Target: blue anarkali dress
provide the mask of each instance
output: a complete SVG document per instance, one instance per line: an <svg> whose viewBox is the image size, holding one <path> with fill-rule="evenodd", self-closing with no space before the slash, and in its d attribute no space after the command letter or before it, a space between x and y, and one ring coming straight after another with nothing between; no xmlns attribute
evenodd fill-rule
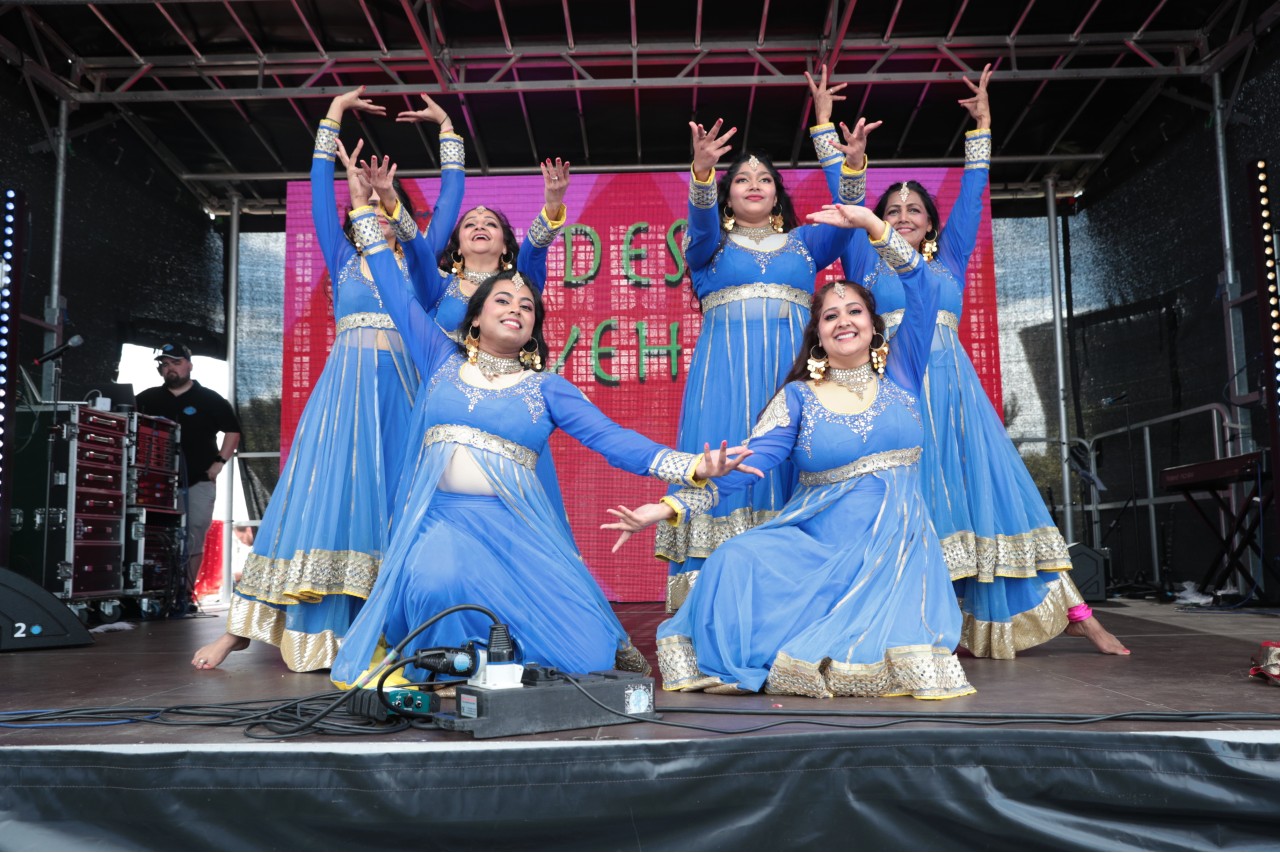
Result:
<svg viewBox="0 0 1280 853"><path fill-rule="evenodd" d="M752 465L771 470L788 460L799 472L799 486L777 516L721 545L706 562L682 609L658 628L658 658L665 690L724 692L758 691L819 697L908 695L924 699L950 698L973 692L954 653L962 622L943 555L920 490L923 427L919 399L930 348L937 293L921 274L922 261L901 236L889 231L876 246L903 275L908 303L904 323L871 406L857 415L827 409L807 382L792 381L779 390L751 433ZM668 496L692 513L711 500L712 491ZM746 476L737 471L716 481L720 494L750 484Z"/></svg>
<svg viewBox="0 0 1280 853"><path fill-rule="evenodd" d="M418 300L434 318L439 331L455 342L461 343L463 336L457 329L465 317L469 297L462 291L460 277L438 268L438 257L429 259L415 255L411 268ZM551 220L544 209L532 222L516 255L515 266L524 279L542 293L546 283L548 249L561 232L567 220ZM568 524L552 455L549 451L538 457L538 477L561 518ZM407 487L426 447L420 447L417 454L407 461L409 474L399 485ZM414 411L411 434L420 435L424 431L421 422L425 414L419 408ZM393 525L405 500L399 499L393 512Z"/></svg>
<svg viewBox="0 0 1280 853"><path fill-rule="evenodd" d="M410 284L403 272L379 286L361 272L361 258L347 239L339 222L334 191L334 160L340 126L326 117L318 130L311 174L312 210L316 236L332 280L336 338L300 417L288 461L275 488L231 602L227 631L232 634L277 645L289 669L304 671L329 668L347 628L374 585L386 542L391 506L405 447L410 444L410 417L420 378L383 303L386 288L407 290ZM461 202L460 141L452 134L441 134L441 154L445 167L437 213L452 223ZM402 247L435 257L449 236L447 227L430 228L421 237L406 208L397 204L395 228Z"/></svg>
<svg viewBox="0 0 1280 853"><path fill-rule="evenodd" d="M334 682L353 685L384 647L393 647L427 618L452 605L469 602L487 607L509 625L520 659L578 672L615 668L643 671L647 668L592 577L536 475L537 458L546 452L550 432L559 427L621 469L691 485L698 457L673 451L608 420L575 386L556 374L526 371L513 386L492 390L467 383L459 373L466 362L457 345L440 334L428 312L403 290L385 302L405 335L408 350L426 378L420 392L426 433L403 513L395 528L373 593L348 633L331 672ZM407 651L487 638L488 619L466 611L449 616L418 636ZM370 214L359 212L353 217L376 281L394 280L397 270ZM492 494L460 494L442 490L439 485L455 453L467 453L478 466ZM405 673L413 679L425 675L411 668Z"/></svg>
<svg viewBox="0 0 1280 853"><path fill-rule="evenodd" d="M1066 628L1068 610L1083 601L1066 571L1072 568L1067 545L1054 523L1031 476L985 392L958 335L967 265L975 246L989 170L991 131L982 128L966 133L966 168L957 200L938 238L938 254L923 269L939 291L937 322L924 391L925 434L921 464L923 489L965 617L961 644L978 657L1013 658L1017 651L1048 641ZM842 260L848 278L868 286L887 325L891 343L906 300L901 281L879 256L865 248L865 241L853 241Z"/></svg>
<svg viewBox="0 0 1280 853"><path fill-rule="evenodd" d="M722 232L714 174L706 184L691 178L684 254L704 317L684 389L676 445L683 452L701 452L706 444L743 439L792 366L809 317L817 273L838 259L849 238L850 231L825 225L803 225L787 233L780 247L766 251L742 245ZM679 527L661 526L656 534L655 553L669 562L666 601L668 612L676 610L686 597L705 559L726 540L775 516L795 487L796 471L785 462L749 488L726 496L715 508ZM865 197L865 171L843 170L843 155L830 143L835 136L834 125L826 124L811 129L837 201L860 205Z"/></svg>

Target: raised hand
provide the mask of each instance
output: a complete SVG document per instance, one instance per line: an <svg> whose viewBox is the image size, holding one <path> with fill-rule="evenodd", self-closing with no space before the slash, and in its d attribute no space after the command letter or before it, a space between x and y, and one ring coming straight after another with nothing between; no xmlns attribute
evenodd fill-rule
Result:
<svg viewBox="0 0 1280 853"><path fill-rule="evenodd" d="M376 156L372 158L370 164L360 160L360 170L362 179L370 185L373 191L377 193L381 206L389 213L394 210L397 197L394 184L396 165L390 161L389 156L384 155L380 164Z"/></svg>
<svg viewBox="0 0 1280 853"><path fill-rule="evenodd" d="M989 129L991 125L991 114L987 90L988 84L992 74L992 65L988 62L982 71L979 82L975 84L966 77L961 78L974 94L969 98L959 100L959 104L965 108L975 120L978 128Z"/></svg>
<svg viewBox="0 0 1280 853"><path fill-rule="evenodd" d="M348 110L354 110L383 116L387 113L384 107L362 97L366 87L362 86L338 96L331 102L328 118L341 122L341 115Z"/></svg>
<svg viewBox="0 0 1280 853"><path fill-rule="evenodd" d="M570 162L555 158L554 164L549 158L539 164L544 178L544 198L547 215L554 219L560 219L563 214L563 201L569 185L569 178Z"/></svg>
<svg viewBox="0 0 1280 853"><path fill-rule="evenodd" d="M611 549L611 553L616 553L632 535L658 522L672 518L675 512L665 503L642 505L633 510L621 505L615 509L611 508L605 510L619 520L612 523L602 524L600 529L621 530L619 537Z"/></svg>
<svg viewBox="0 0 1280 853"><path fill-rule="evenodd" d="M721 136L720 131L724 119L717 119L709 132L700 124L689 122L692 134L693 160L693 172L701 180L705 180L702 176L713 173L716 162L731 149L727 142L736 132L736 128L731 128Z"/></svg>
<svg viewBox="0 0 1280 853"><path fill-rule="evenodd" d="M718 449L713 452L709 443L704 445L704 455L695 472L696 479L703 480L723 476L735 470L761 477L765 474L757 468L744 464L744 460L754 453L744 445L729 447L727 441L723 441Z"/></svg>
<svg viewBox="0 0 1280 853"><path fill-rule="evenodd" d="M821 80L817 83L808 71L804 72L809 86L814 105L816 124L821 125L830 122L833 109L834 102L846 100L846 96L836 94L845 88L849 84L843 83L828 87L828 74L827 67L824 63L821 67Z"/></svg>
<svg viewBox="0 0 1280 853"><path fill-rule="evenodd" d="M421 110L406 110L399 113L396 118L397 122L415 123L427 121L439 124L442 132L452 130L452 123L444 109L423 92L419 95L427 105Z"/></svg>
<svg viewBox="0 0 1280 853"><path fill-rule="evenodd" d="M865 161L866 144L868 135L884 123L880 121L869 123L863 118L859 118L852 130L842 121L839 126L844 137L844 143L833 142L833 146L845 154L845 164L851 169L858 170L862 168Z"/></svg>
<svg viewBox="0 0 1280 853"><path fill-rule="evenodd" d="M363 140L359 140L352 152L348 154L342 141L337 139L337 159L345 166L352 209L368 205L371 191L371 184L366 180L357 161L358 156L363 146Z"/></svg>
<svg viewBox="0 0 1280 853"><path fill-rule="evenodd" d="M862 228L870 235L877 237L884 232L885 224L871 209L857 205L827 204L820 210L808 213L806 218L815 223L845 228Z"/></svg>

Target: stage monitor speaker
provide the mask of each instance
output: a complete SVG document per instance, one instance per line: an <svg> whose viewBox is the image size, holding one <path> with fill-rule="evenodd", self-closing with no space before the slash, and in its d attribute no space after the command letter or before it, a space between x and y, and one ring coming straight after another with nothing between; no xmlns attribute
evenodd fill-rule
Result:
<svg viewBox="0 0 1280 853"><path fill-rule="evenodd" d="M0 567L0 652L93 644L93 638L71 609L49 592L23 576Z"/></svg>
<svg viewBox="0 0 1280 853"><path fill-rule="evenodd" d="M1110 567L1110 549L1095 549L1081 543L1072 543L1069 548L1072 565L1071 577L1086 602L1098 603L1107 601L1107 586Z"/></svg>

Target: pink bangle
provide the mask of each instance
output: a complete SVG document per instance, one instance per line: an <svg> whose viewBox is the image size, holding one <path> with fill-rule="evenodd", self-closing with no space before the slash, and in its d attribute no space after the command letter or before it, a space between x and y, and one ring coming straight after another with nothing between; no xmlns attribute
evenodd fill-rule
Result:
<svg viewBox="0 0 1280 853"><path fill-rule="evenodd" d="M1088 604L1083 603L1070 607L1067 613L1069 622L1075 623L1084 621L1092 617L1092 610Z"/></svg>

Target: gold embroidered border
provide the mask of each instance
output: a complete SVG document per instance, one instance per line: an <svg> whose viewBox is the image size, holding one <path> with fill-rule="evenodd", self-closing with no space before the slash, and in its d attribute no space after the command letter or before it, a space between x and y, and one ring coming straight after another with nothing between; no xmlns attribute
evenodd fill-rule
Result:
<svg viewBox="0 0 1280 853"><path fill-rule="evenodd" d="M373 312L359 312L350 314L339 319L336 325L336 333L340 334L345 331L356 328L368 328L394 330L396 326L389 314Z"/></svg>
<svg viewBox="0 0 1280 853"><path fill-rule="evenodd" d="M675 613L686 599L695 584L700 571L694 570L668 576L666 588L666 613Z"/></svg>
<svg viewBox="0 0 1280 853"><path fill-rule="evenodd" d="M799 483L804 486L829 485L842 482L882 470L916 464L920 459L922 452L921 446L874 453L837 468L814 472L801 471L799 475Z"/></svg>
<svg viewBox="0 0 1280 853"><path fill-rule="evenodd" d="M760 416L750 435L748 441L743 443L749 445L749 440L763 435L776 428L788 426L790 422L790 414L786 396L786 390L784 388L777 391Z"/></svg>
<svg viewBox="0 0 1280 853"><path fill-rule="evenodd" d="M284 662L294 672L304 672L331 668L341 641L330 631L312 634L285 629L285 613L260 602L233 596L228 619L227 631L234 635L271 644L279 648Z"/></svg>
<svg viewBox="0 0 1280 853"><path fill-rule="evenodd" d="M717 677L704 675L698 668L696 656L690 637L676 635L671 637L659 638L657 644L657 655L664 691L737 693L744 692L735 684L727 684Z"/></svg>
<svg viewBox="0 0 1280 853"><path fill-rule="evenodd" d="M463 169L465 162L465 145L462 137L451 133L441 132L439 139L439 148L441 169Z"/></svg>
<svg viewBox="0 0 1280 853"><path fill-rule="evenodd" d="M695 477L696 468L701 463L703 455L671 450L665 450L656 455L649 467L649 474L666 483L683 485L700 489L707 485L707 480L698 481Z"/></svg>
<svg viewBox="0 0 1280 853"><path fill-rule="evenodd" d="M272 604L288 605L303 602L313 603L328 595L344 594L360 598L368 598L380 566L380 555L354 551L336 551L315 549L308 551L297 551L291 559L270 558L251 553L246 560L241 579L235 588L242 593Z"/></svg>
<svg viewBox="0 0 1280 853"><path fill-rule="evenodd" d="M378 243L385 245L385 239L376 214L370 213L354 216L351 221L353 233L356 245L367 251L375 248Z"/></svg>
<svg viewBox="0 0 1280 853"><path fill-rule="evenodd" d="M540 213L531 224L528 234L531 243L535 246L542 248L549 247L560 233L564 226L553 228L544 216Z"/></svg>
<svg viewBox="0 0 1280 853"><path fill-rule="evenodd" d="M1013 616L1011 622L990 622L978 620L970 613L965 612L960 643L976 657L999 659L1014 659L1017 652L1039 645L1061 634L1068 625L1068 610L1080 602L1078 592L1073 597L1074 585L1064 573L1050 583L1044 599L1036 607Z"/></svg>
<svg viewBox="0 0 1280 853"><path fill-rule="evenodd" d="M886 649L882 660L872 664L844 664L826 658L816 663L793 658L785 652L779 652L771 666L765 689L767 693L829 698L835 696L887 697L894 696L910 696L921 699L946 699L975 693L956 656L948 649L925 645L913 645Z"/></svg>
<svg viewBox="0 0 1280 853"><path fill-rule="evenodd" d="M620 646L615 657L615 670L638 673L646 676L652 673L652 667L640 651L628 640L625 647Z"/></svg>
<svg viewBox="0 0 1280 853"><path fill-rule="evenodd" d="M921 261L921 255L908 243L904 237L892 228L888 228L886 233L880 240L872 240L871 244L884 261L896 272L900 274L913 270Z"/></svg>
<svg viewBox="0 0 1280 853"><path fill-rule="evenodd" d="M714 171L713 180L705 185L695 180L690 180L689 195L689 201L695 208L702 209L714 208L717 204L717 191L714 181Z"/></svg>
<svg viewBox="0 0 1280 853"><path fill-rule="evenodd" d="M418 237L417 225L412 216L407 205L397 202L397 216L393 223L393 231L398 241L402 244L409 243Z"/></svg>
<svg viewBox="0 0 1280 853"><path fill-rule="evenodd" d="M313 159L317 158L331 161L335 161L339 134L337 125L326 118L321 120L321 122L317 130L313 155Z"/></svg>
<svg viewBox="0 0 1280 853"><path fill-rule="evenodd" d="M537 464L538 454L530 448L493 434L467 426L452 424L436 425L427 430L423 442L424 447L441 442L461 444L500 455L530 470L534 470Z"/></svg>
<svg viewBox="0 0 1280 853"><path fill-rule="evenodd" d="M701 300L701 309L704 314L717 307L735 302L758 298L766 298L784 300L808 308L812 308L813 296L811 292L781 284L760 283L758 282L723 288L713 292Z"/></svg>
<svg viewBox="0 0 1280 853"><path fill-rule="evenodd" d="M942 310L937 312L935 323L959 331L960 317L953 312ZM905 314L905 309L897 309L880 315L884 322L887 329L896 327L900 325Z"/></svg>
<svg viewBox="0 0 1280 853"><path fill-rule="evenodd" d="M850 174L843 172L839 181L838 192L841 203L848 204L863 205L866 200L866 172L855 174Z"/></svg>
<svg viewBox="0 0 1280 853"><path fill-rule="evenodd" d="M1072 566L1069 550L1057 527L1045 527L1014 536L999 535L994 539L979 537L972 531L961 531L942 539L943 552L952 580L976 576L980 582L992 582L995 577L1032 578L1038 573L1069 570Z"/></svg>
<svg viewBox="0 0 1280 853"><path fill-rule="evenodd" d="M810 131L816 155L820 165L824 167L833 163L844 159L844 153L835 147L835 143L838 139L834 123L828 123L812 127Z"/></svg>
<svg viewBox="0 0 1280 853"><path fill-rule="evenodd" d="M704 514L696 515L686 524L676 527L668 524L657 526L656 554L659 558L683 563L689 558L706 558L721 544L736 535L773 518L779 513L775 510L754 511L749 507L742 507L724 516L717 517Z"/></svg>
<svg viewBox="0 0 1280 853"><path fill-rule="evenodd" d="M979 129L965 132L965 152L966 160L965 169L989 169L992 150L992 138L990 129Z"/></svg>

